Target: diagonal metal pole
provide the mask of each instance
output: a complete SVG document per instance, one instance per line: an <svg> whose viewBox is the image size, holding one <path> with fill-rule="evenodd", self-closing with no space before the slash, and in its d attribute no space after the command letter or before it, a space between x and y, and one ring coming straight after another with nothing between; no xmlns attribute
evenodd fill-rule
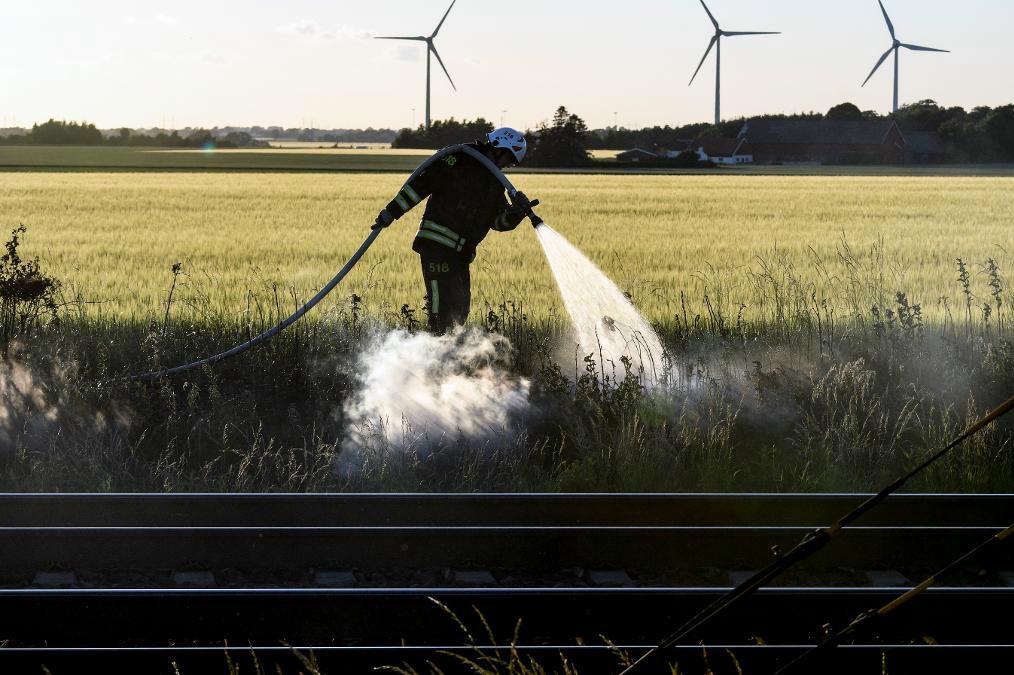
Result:
<svg viewBox="0 0 1014 675"><path fill-rule="evenodd" d="M622 671L621 675L629 675L645 667L663 654L666 650L684 640L711 620L737 605L754 592L774 579L797 563L811 556L822 549L847 526L881 503L890 495L905 485L908 481L994 421L1014 410L1014 396L971 425L960 435L920 464L866 500L829 527L817 529L809 533L790 551L737 586L723 597L719 598L697 613L658 645Z"/></svg>
<svg viewBox="0 0 1014 675"><path fill-rule="evenodd" d="M958 568L993 544L1002 542L1014 533L1014 523L1012 525L994 535L920 583L878 609L870 610L862 613L843 629L832 635L777 670L775 675L783 675L823 652L835 648L847 640L853 639L869 625L884 618L916 597L935 584L939 578Z"/></svg>

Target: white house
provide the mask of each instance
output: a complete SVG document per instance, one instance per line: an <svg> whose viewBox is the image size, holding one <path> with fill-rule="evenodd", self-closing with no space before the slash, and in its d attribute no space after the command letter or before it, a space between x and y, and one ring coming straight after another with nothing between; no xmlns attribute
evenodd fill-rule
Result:
<svg viewBox="0 0 1014 675"><path fill-rule="evenodd" d="M753 162L753 154L745 139L713 138L700 138L694 142L694 147L701 161L710 161L716 164L727 165L748 164Z"/></svg>

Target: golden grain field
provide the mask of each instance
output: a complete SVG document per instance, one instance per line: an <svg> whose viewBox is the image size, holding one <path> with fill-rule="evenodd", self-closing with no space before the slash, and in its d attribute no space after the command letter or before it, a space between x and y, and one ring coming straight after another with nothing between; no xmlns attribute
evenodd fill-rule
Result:
<svg viewBox="0 0 1014 675"><path fill-rule="evenodd" d="M742 302L746 316L771 311L758 287L813 281L815 291L842 303L849 275L837 255L843 236L859 256L865 279L880 278L883 291L903 290L931 316L939 316L938 297L963 302L954 262L957 256L969 260L974 291L985 298L988 290L981 266L991 256L1010 275L1014 261L1014 182L1013 178L519 175L515 184L544 203L539 212L611 275L651 319L661 321L679 311L681 290L698 306L704 295L733 315ZM27 251L42 258L43 267L93 303L87 311L107 316L142 317L161 315L174 261L182 261L185 274L178 298L230 313L246 309L250 290L262 297L274 283L289 307L289 288L302 300L329 278L363 239L378 210L392 197L405 176L387 174L15 173L0 173L0 227L8 230L23 222L28 228ZM561 306L533 230L525 224L512 234L493 233L480 249L473 272L474 310L507 300L523 301L532 317L560 311ZM403 304L420 305L423 293L417 258L409 249L421 209L386 231L335 298L360 293L373 313L395 312ZM760 279L765 262L779 261L769 280ZM884 259L868 254L882 240Z"/></svg>

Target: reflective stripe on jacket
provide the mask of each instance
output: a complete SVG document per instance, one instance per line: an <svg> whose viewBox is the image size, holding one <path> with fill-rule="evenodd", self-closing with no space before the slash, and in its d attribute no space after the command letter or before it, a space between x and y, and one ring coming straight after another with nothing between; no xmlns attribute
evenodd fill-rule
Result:
<svg viewBox="0 0 1014 675"><path fill-rule="evenodd" d="M465 247L467 240L452 230L439 224L424 219L421 223L419 231L417 232L416 239L432 241L452 249L460 253Z"/></svg>

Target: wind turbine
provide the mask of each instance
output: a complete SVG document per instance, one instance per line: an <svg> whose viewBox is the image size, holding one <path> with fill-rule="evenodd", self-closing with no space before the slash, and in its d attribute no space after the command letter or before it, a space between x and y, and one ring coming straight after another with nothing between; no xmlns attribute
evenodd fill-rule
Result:
<svg viewBox="0 0 1014 675"><path fill-rule="evenodd" d="M892 52L894 52L894 81L893 112L897 112L899 107L899 51L901 47L915 51L920 51L950 53L946 50L926 47L904 43L897 39L894 26L881 0L877 0L881 9L893 42L892 46L884 53L862 85L864 87Z"/></svg>
<svg viewBox="0 0 1014 675"><path fill-rule="evenodd" d="M456 2L456 0L452 0L451 4L446 12L431 35L427 37L422 36L410 37L378 37L374 39L397 40L421 41L426 43L427 47L426 92L426 102L425 125L427 131L431 125L431 54L435 55L452 86L456 92L456 87L448 71L434 45L434 41L451 10Z"/></svg>
<svg viewBox="0 0 1014 675"><path fill-rule="evenodd" d="M722 30L718 22L705 4L704 0L700 0L703 7L715 28L715 32L702 59L688 85L692 84L708 56L712 48L716 46L716 72L715 95L715 125L719 124L721 120L720 104L721 100L721 88L720 84L721 64L720 52L721 46L721 37L780 34L779 32L758 32L726 31Z"/></svg>

